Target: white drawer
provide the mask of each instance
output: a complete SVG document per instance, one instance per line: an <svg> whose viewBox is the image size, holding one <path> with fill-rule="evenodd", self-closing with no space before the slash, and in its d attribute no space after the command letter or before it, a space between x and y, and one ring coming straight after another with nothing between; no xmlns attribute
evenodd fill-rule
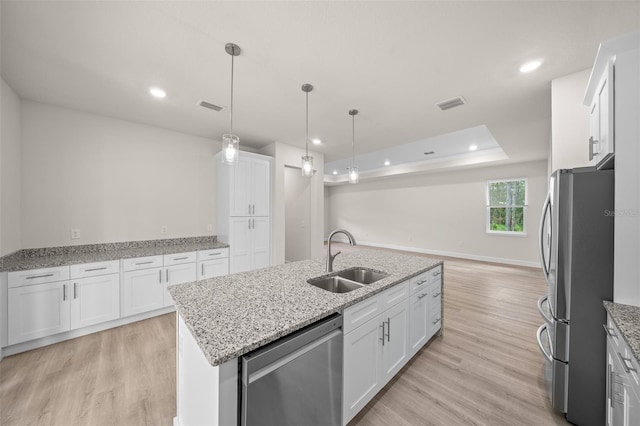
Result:
<svg viewBox="0 0 640 426"><path fill-rule="evenodd" d="M442 275L442 266L438 266L434 268L433 268L427 272L429 275L430 279L430 283L435 283L433 282L441 281Z"/></svg>
<svg viewBox="0 0 640 426"><path fill-rule="evenodd" d="M70 267L70 274L71 278L79 278L95 276L109 274L118 273L120 269L119 260L115 260L113 261L106 261L72 265Z"/></svg>
<svg viewBox="0 0 640 426"><path fill-rule="evenodd" d="M430 281L430 270L417 276L410 279L411 293L413 294L422 289L426 288Z"/></svg>
<svg viewBox="0 0 640 426"><path fill-rule="evenodd" d="M39 284L66 280L70 277L69 266L62 266L58 267L46 268L20 271L8 272L8 286L9 288L35 284Z"/></svg>
<svg viewBox="0 0 640 426"><path fill-rule="evenodd" d="M192 263L196 263L196 252L186 252L182 253L178 253L174 254L164 255L164 266L168 266L177 264Z"/></svg>
<svg viewBox="0 0 640 426"><path fill-rule="evenodd" d="M343 333L346 334L375 317L381 312L380 304L381 298L379 294L370 298L364 300L344 310L343 315Z"/></svg>
<svg viewBox="0 0 640 426"><path fill-rule="evenodd" d="M219 258L229 258L229 248L220 248L222 249L199 250L197 253L197 261L201 261Z"/></svg>
<svg viewBox="0 0 640 426"><path fill-rule="evenodd" d="M163 266L163 255L158 255L156 256L150 256L134 258L125 259L121 262L123 262L123 271L129 271L159 267Z"/></svg>
<svg viewBox="0 0 640 426"><path fill-rule="evenodd" d="M383 311L404 300L409 297L410 291L410 279L404 282L388 289L381 293L381 307L382 311Z"/></svg>

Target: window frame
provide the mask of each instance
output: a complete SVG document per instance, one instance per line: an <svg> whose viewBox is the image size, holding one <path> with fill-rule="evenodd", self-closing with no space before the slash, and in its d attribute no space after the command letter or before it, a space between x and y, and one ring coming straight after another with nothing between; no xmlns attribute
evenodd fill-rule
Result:
<svg viewBox="0 0 640 426"><path fill-rule="evenodd" d="M485 232L489 235L521 237L527 237L527 228L526 223L529 191L528 184L528 179L525 177L518 177L514 178L508 178L487 180L485 186L485 209L486 213L485 224ZM517 204L505 205L490 205L490 193L489 189L491 184L505 182L516 182L518 181L524 181L525 194L524 195L524 204L522 205ZM522 221L523 228L522 232L512 231L506 231L492 230L490 222L491 218L490 212L492 208L507 208L509 207L515 208L522 207L523 209L523 223Z"/></svg>

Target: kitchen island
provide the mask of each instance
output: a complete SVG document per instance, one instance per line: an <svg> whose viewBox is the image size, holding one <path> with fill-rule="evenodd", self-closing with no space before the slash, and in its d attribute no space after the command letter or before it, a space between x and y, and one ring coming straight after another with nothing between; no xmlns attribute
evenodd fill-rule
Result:
<svg viewBox="0 0 640 426"><path fill-rule="evenodd" d="M348 293L334 293L309 285L306 280L326 274L323 260L308 260L186 284L168 288L177 307L178 359L178 395L176 424L183 426L194 424L237 424L238 357L316 322L336 312L341 313L346 309L406 282L407 294L404 303L409 304L409 282L443 263L439 260L361 249L355 252L340 255L334 262L334 271L355 267L363 267L386 272L388 277ZM438 326L441 334L441 312L438 312ZM423 279L417 282L418 287L427 280ZM436 296L441 300L441 289ZM438 280L441 271L438 267Z"/></svg>

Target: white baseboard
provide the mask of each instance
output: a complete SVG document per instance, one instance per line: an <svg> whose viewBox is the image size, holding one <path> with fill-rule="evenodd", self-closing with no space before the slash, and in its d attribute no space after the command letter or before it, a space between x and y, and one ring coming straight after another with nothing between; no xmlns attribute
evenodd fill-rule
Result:
<svg viewBox="0 0 640 426"><path fill-rule="evenodd" d="M391 249L418 253L457 258L512 265L539 268L541 267L540 262L536 261L530 261L493 257L464 253L412 247L362 241L358 241L358 245ZM340 237L334 237L333 241L336 241L348 244L348 239Z"/></svg>
<svg viewBox="0 0 640 426"><path fill-rule="evenodd" d="M175 311L175 306L170 306L156 310L118 319L86 327L57 334L20 343L5 347L1 349L3 357L27 351L82 336L139 321Z"/></svg>

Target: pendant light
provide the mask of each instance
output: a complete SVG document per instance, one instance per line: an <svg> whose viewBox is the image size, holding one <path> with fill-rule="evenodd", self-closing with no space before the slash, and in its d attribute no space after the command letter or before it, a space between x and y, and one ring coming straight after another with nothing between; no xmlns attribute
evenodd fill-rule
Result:
<svg viewBox="0 0 640 426"><path fill-rule="evenodd" d="M348 111L352 118L352 166L347 168L348 172L348 177L349 183L353 184L357 184L359 179L358 171L358 167L355 163L355 117L358 113L358 110L354 109Z"/></svg>
<svg viewBox="0 0 640 426"><path fill-rule="evenodd" d="M222 139L222 146L223 154L222 159L223 163L230 165L236 164L238 160L239 144L239 137L233 134L233 97L234 75L234 57L240 55L241 51L240 47L232 43L227 43L225 46L225 50L231 57L231 77L230 126L229 134L223 134Z"/></svg>
<svg viewBox="0 0 640 426"><path fill-rule="evenodd" d="M306 150L306 155L302 157L302 176L307 177L311 177L315 174L315 170L313 168L313 157L309 155L308 144L309 144L308 125L309 112L308 111L308 98L309 92L313 90L313 86L310 84L302 84L302 91L306 93L306 138L305 142Z"/></svg>

